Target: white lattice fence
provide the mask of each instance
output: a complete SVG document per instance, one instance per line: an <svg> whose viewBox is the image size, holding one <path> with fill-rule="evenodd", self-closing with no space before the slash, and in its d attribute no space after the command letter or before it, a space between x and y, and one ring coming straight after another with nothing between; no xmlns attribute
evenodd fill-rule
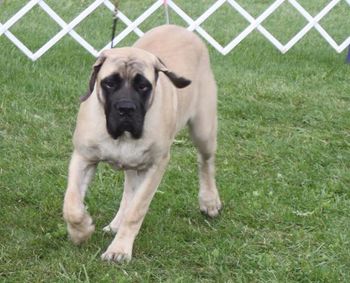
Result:
<svg viewBox="0 0 350 283"><path fill-rule="evenodd" d="M132 21L120 10L118 14L119 19L126 25L125 29L114 38L113 42L114 46L116 45L128 35L133 32L140 36L144 35L139 26L158 9L163 9L163 5L166 5L185 21L188 25L188 30L192 31L196 31L210 44L223 55L226 55L256 29L279 50L284 54L291 48L311 30L315 28L331 47L332 47L339 53L343 51L346 47L350 45L350 36L339 45L319 23L332 9L342 1L346 1L350 6L350 0L331 0L316 16L312 16L297 0L276 0L259 16L255 18L251 15L235 0L218 0L201 15L197 19L193 19L175 3L177 1L165 0L156 1L136 19ZM101 50L97 50L74 30L82 21L96 10L100 5L105 5L109 10L114 11L114 5L108 0L97 0L92 3L74 19L67 24L44 0L29 0L20 10L4 23L0 23L0 36L4 35L25 54L33 61L38 59L61 39L68 34L84 48L94 56L98 56L101 51L110 47L111 42L107 43ZM38 50L33 52L10 31L10 28L30 11L37 5L51 17L62 29ZM200 26L219 9L226 2L245 19L249 23L247 27L231 41L224 47L215 40L215 35L211 35ZM305 26L284 45L263 26L263 22L277 10L284 2L289 2L308 22Z"/></svg>

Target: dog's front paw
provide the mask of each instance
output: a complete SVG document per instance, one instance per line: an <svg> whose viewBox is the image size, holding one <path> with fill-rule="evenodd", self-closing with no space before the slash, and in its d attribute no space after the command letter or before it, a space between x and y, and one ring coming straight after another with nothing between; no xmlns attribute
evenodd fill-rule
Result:
<svg viewBox="0 0 350 283"><path fill-rule="evenodd" d="M91 217L86 211L82 205L68 205L64 204L63 215L65 220L67 224L67 228L70 238L74 244L79 244L87 240L91 235L94 231L95 227Z"/></svg>
<svg viewBox="0 0 350 283"><path fill-rule="evenodd" d="M212 196L208 195L201 195L199 196L199 200L200 208L201 212L209 216L210 217L217 217L222 207L222 205L218 194L213 194Z"/></svg>
<svg viewBox="0 0 350 283"><path fill-rule="evenodd" d="M106 252L102 254L101 259L107 261L112 262L123 263L127 263L131 260L132 254L131 256L131 252L127 252L122 250L118 250L118 249L115 250L111 248L108 248Z"/></svg>
<svg viewBox="0 0 350 283"><path fill-rule="evenodd" d="M95 230L95 226L93 225L91 217L87 214L85 214L81 222L79 223L72 223L68 222L67 225L69 236L73 243L78 245L85 241L89 239L91 235L94 231Z"/></svg>
<svg viewBox="0 0 350 283"><path fill-rule="evenodd" d="M72 241L74 244L78 245L87 240L88 240L95 229L95 225L92 224L91 217L89 222L88 222L77 224L72 224L68 223L67 225L69 236L69 237Z"/></svg>

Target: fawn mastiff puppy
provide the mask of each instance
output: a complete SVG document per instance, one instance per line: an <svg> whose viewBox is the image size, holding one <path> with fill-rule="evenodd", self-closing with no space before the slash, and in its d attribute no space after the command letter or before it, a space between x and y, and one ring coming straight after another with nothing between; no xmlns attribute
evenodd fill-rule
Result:
<svg viewBox="0 0 350 283"><path fill-rule="evenodd" d="M147 33L132 47L112 49L104 51L94 64L88 92L80 106L73 140L74 148L69 168L68 185L64 200L63 211L71 240L77 244L87 240L94 230L92 220L84 206L84 197L91 179L99 162L104 161L125 172L125 179L123 196L116 216L104 230L117 234L103 255L102 260L121 262L131 260L133 243L163 175L169 159L170 148L177 132L187 124L194 143L198 150L200 187L199 192L199 200L200 210L212 217L218 215L221 205L215 182L215 173L214 162L216 146L217 117L216 108L216 85L211 69L207 49L197 36L183 28L170 25L165 25L154 29Z"/></svg>

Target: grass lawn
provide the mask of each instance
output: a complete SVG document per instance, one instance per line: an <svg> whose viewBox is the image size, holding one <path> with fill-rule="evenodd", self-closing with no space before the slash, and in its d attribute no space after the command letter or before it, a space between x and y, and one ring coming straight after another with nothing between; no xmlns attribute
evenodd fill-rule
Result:
<svg viewBox="0 0 350 283"><path fill-rule="evenodd" d="M186 132L181 132L172 148L172 157L166 174L152 203L134 247L134 257L130 264L119 265L102 262L99 257L113 238L101 230L114 216L121 194L123 175L101 163L86 200L96 225L96 232L87 244L77 247L69 243L62 215L62 203L66 186L67 168L72 148L71 139L80 96L85 92L93 58L68 36L35 63L31 62L3 35L0 39L0 282L301 282L350 282L350 66L344 63L346 53L338 54L313 30L286 55L282 55L256 31L226 57L210 47L211 59L219 90L219 123L217 165L217 180L224 206L222 213L217 219L212 220L200 215L197 199L198 187L196 153ZM33 50L37 49L60 29L37 7L10 30ZM225 5L213 18L204 23L203 27L222 43L226 43L248 24ZM307 22L286 3L274 16L265 21L263 25L284 43ZM101 9L75 30L96 47L101 48L110 38L111 15L106 9ZM343 2L320 23L339 43L349 36L350 8ZM92 1L48 1L47 2L68 22ZM123 0L119 7L133 20L153 1ZM182 1L175 1L192 16L199 16L213 1ZM26 2L20 0L0 1L0 22L4 22ZM273 1L252 1L239 1L255 17ZM143 31L164 22L163 10L159 10L153 17L140 26ZM300 1L314 16L328 1ZM170 12L171 23L185 24ZM137 37L132 34L121 45L131 44Z"/></svg>

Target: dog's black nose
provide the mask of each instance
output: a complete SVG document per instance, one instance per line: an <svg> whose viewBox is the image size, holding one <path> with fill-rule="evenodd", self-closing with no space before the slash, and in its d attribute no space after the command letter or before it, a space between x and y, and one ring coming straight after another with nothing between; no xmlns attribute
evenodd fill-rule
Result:
<svg viewBox="0 0 350 283"><path fill-rule="evenodd" d="M136 110L136 108L135 104L131 101L121 101L116 104L116 109L119 113L122 116L128 114L130 114Z"/></svg>

